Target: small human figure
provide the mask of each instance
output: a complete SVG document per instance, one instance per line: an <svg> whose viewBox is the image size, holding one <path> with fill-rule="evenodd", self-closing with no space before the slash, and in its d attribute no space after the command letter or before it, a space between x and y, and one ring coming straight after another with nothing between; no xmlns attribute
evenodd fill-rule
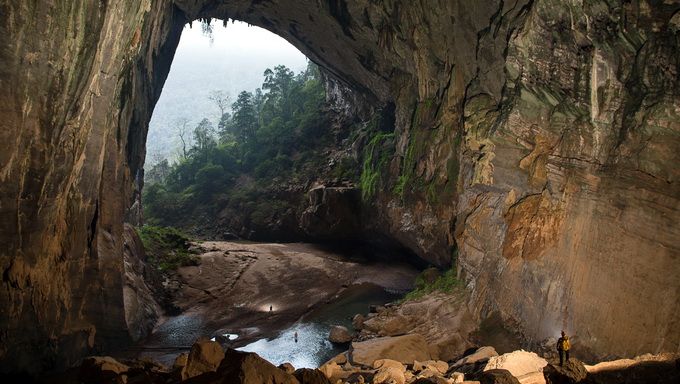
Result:
<svg viewBox="0 0 680 384"><path fill-rule="evenodd" d="M297 330L294 334L294 339L297 344L298 341L298 335Z"/></svg>
<svg viewBox="0 0 680 384"><path fill-rule="evenodd" d="M269 310L270 316L273 312L273 307L271 304Z"/></svg>
<svg viewBox="0 0 680 384"><path fill-rule="evenodd" d="M566 361L569 361L569 357L570 343L569 337L566 335L565 331L561 331L561 336L557 342L557 349L559 354L560 360L560 366L563 366L564 360L566 354Z"/></svg>

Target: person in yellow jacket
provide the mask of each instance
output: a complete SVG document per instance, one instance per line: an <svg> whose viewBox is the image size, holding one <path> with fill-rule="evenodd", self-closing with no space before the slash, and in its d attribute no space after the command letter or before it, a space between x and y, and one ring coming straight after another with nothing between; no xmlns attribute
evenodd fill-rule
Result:
<svg viewBox="0 0 680 384"><path fill-rule="evenodd" d="M557 342L557 349L559 354L560 360L560 366L563 366L564 358L566 354L566 361L570 360L569 359L570 342L569 338L563 330L560 337Z"/></svg>

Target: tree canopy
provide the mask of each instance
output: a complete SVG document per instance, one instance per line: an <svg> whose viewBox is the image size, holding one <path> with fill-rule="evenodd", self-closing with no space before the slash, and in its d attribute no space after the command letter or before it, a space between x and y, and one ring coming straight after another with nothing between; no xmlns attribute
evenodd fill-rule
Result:
<svg viewBox="0 0 680 384"><path fill-rule="evenodd" d="M150 224L183 227L178 220L194 211L199 206L220 209L219 204L247 204L237 198L237 180L245 174L255 180L255 186L261 180L271 183L282 177L289 177L304 171L303 163L317 158L316 153L329 139L330 120L325 103L325 89L320 79L318 68L311 61L306 71L296 74L285 66L280 65L265 71L262 87L253 92L242 91L228 109L223 93L214 93L212 101L218 103L222 114L216 127L206 117L193 129L193 140L188 140L186 124L178 124L183 145L181 158L174 164L168 164L167 160L157 162L149 171L148 184L144 191L145 217Z"/></svg>

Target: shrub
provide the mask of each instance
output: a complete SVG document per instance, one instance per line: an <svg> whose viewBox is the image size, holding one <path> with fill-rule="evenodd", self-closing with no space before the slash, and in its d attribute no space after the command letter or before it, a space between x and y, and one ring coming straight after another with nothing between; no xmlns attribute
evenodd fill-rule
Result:
<svg viewBox="0 0 680 384"><path fill-rule="evenodd" d="M464 287L463 283L458 278L455 267L445 271L434 281L430 283L424 281L423 276L428 270L423 271L416 279L415 284L417 288L405 295L403 299L405 301L417 299L427 294L435 292L440 292L448 294L454 294L462 291Z"/></svg>
<svg viewBox="0 0 680 384"><path fill-rule="evenodd" d="M200 258L198 255L199 251L194 249L190 249L192 239L185 234L173 228L163 228L148 226L143 226L137 230L143 242L147 257L147 262L163 271L174 271L181 266L198 265Z"/></svg>

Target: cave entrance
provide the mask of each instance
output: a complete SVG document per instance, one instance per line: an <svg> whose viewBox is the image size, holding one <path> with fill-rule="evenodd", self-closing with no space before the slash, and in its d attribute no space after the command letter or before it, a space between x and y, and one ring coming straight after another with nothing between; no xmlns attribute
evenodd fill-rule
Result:
<svg viewBox="0 0 680 384"><path fill-rule="evenodd" d="M224 345L257 352L276 364L291 360L298 367L315 367L340 352L326 340L331 326L341 324L351 329L350 317L367 313L370 305L384 305L411 289L418 271L408 264L374 262L365 257L375 251L360 246L358 239L345 249L324 245L289 242L311 240L298 221L301 208L310 197L310 184L330 185L337 205L358 215L358 190L354 187L360 174L360 162L340 144L354 130L362 129L363 125L349 126L337 122L326 102L325 85L318 70L302 54L278 36L242 23L229 23L225 29L215 20L184 29L169 75L151 121L147 143L148 153L143 200L147 225L140 230L147 245L158 246L158 251L147 249L148 260L160 268L173 297L167 305L182 310L156 330L143 347L142 354L168 364L200 336L211 336ZM359 228L358 217L339 217L350 224L339 228L338 237L348 238ZM287 244L218 241L221 240L281 241ZM201 239L216 240L197 243L187 239L182 232Z"/></svg>
<svg viewBox="0 0 680 384"><path fill-rule="evenodd" d="M291 226L290 196L273 191L292 175L302 173L299 165L315 155L326 126L325 115L321 110L326 98L318 70L304 55L282 38L263 29L240 22L212 20L189 24L185 27L167 79L149 125L144 194L145 219L148 225L177 228L200 238L292 241L300 240L301 234L287 229Z"/></svg>
<svg viewBox="0 0 680 384"><path fill-rule="evenodd" d="M254 92L258 88L262 88L263 74L267 68L272 69L281 64L296 73L304 72L309 60L298 50L282 38L261 28L237 21L224 22L213 18L209 23L196 21L185 26L160 98L156 104L149 126L147 141L147 161L145 167L147 172L160 162L167 160L171 163L177 162L183 155L182 139L187 146L184 151L190 150L196 142L193 131L204 118L217 128L224 113L232 113L232 105L241 91ZM216 129L214 135L219 135ZM152 177L159 176L152 173Z"/></svg>

